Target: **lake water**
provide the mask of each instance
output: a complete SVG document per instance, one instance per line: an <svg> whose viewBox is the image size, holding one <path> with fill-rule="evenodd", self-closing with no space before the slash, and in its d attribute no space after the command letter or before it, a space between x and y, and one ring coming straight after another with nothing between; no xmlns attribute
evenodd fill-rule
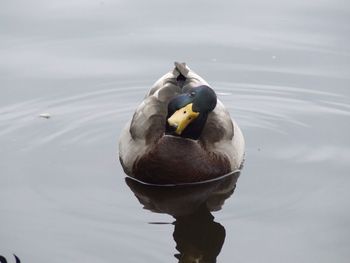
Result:
<svg viewBox="0 0 350 263"><path fill-rule="evenodd" d="M350 215L349 198L350 142L349 138L350 122L350 5L348 1L334 0L304 1L300 0L236 1L91 1L11 1L1 2L0 20L0 255L15 263L13 252L24 262L179 262L228 262L349 262ZM241 127L246 140L246 161L233 195L234 178L208 185L186 189L152 189L126 180L117 158L117 144L120 131L155 80L171 69L175 61L186 61L191 68L210 83ZM52 114L50 119L37 117L42 113Z"/></svg>

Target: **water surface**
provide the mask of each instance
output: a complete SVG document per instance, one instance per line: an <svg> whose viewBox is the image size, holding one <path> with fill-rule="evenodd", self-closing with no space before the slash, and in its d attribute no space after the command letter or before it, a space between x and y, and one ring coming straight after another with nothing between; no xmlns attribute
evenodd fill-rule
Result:
<svg viewBox="0 0 350 263"><path fill-rule="evenodd" d="M349 139L350 93L349 89L350 51L349 47L350 7L348 1L290 1L177 1L169 3L162 1L59 1L53 4L46 1L14 1L2 2L0 10L0 214L0 254L10 259L13 252L24 262L178 262L178 250L207 253L206 243L198 243L196 249L188 250L189 245L197 242L193 236L201 234L201 224L207 227L210 238L217 246L210 260L223 262L347 262L349 257L350 228L349 193L350 143ZM180 220L161 209L144 209L127 183L117 158L117 142L120 131L155 80L171 69L175 60L187 62L190 67L210 83L241 127L246 139L246 162L233 195L222 201L222 207L209 211L200 206L190 218ZM193 235L179 234L182 225L194 231ZM51 119L38 118L38 114L51 113Z"/></svg>

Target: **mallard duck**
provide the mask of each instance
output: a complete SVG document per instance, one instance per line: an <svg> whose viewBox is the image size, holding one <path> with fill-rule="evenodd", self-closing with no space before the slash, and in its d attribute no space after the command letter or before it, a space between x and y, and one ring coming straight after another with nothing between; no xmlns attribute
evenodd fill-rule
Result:
<svg viewBox="0 0 350 263"><path fill-rule="evenodd" d="M234 122L214 91L205 80L195 73L184 63L174 63L176 68L159 79L149 91L142 102L137 108L131 121L127 123L121 134L119 142L119 156L121 164L126 174L144 182L156 184L182 184L205 181L217 178L240 168L244 158L244 138L238 125Z"/></svg>

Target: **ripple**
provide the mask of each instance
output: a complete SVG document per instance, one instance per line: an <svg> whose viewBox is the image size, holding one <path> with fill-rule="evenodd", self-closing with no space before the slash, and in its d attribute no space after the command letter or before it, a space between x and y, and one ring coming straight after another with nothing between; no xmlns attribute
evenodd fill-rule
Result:
<svg viewBox="0 0 350 263"><path fill-rule="evenodd" d="M147 89L141 82L136 84L131 82L122 83L112 82L99 84L100 90L58 98L30 100L5 106L0 109L0 136L10 135L30 140L32 147L42 145L58 140L68 143L75 143L81 141L88 143L93 143L107 136L116 136L121 128L132 116L134 110L141 101ZM278 133L285 133L282 122L304 127L308 127L308 122L304 115L316 115L321 113L335 115L350 116L350 105L342 95L335 92L328 92L289 86L279 86L248 83L239 83L215 82L213 86L219 87L218 94L232 115L242 127L265 129ZM41 119L37 116L43 112L49 112L53 117L48 120Z"/></svg>
<svg viewBox="0 0 350 263"><path fill-rule="evenodd" d="M251 127L274 130L276 132L284 132L278 127L281 127L281 122L293 124L304 127L308 127L308 120L305 116L319 115L321 113L336 115L343 115L348 116L350 113L350 104L346 102L347 98L342 95L335 92L330 92L287 86L279 86L245 83L236 83L216 82L214 86L220 87L218 94L234 118L244 127ZM221 92L225 95L220 96Z"/></svg>
<svg viewBox="0 0 350 263"><path fill-rule="evenodd" d="M117 129L110 130L102 128L112 124L118 124L125 123L127 119L131 116L137 104L142 100L145 91L145 87L122 83L104 83L101 90L58 98L48 98L32 100L5 106L0 109L0 127L2 127L0 134L2 136L20 137L22 139L30 139L32 145L42 145L59 139L71 143L76 142L82 139L89 142L93 141L100 136L106 136L112 132L116 133ZM43 112L48 112L53 116L49 119L42 119L37 116ZM109 86L114 86L114 88L105 88Z"/></svg>

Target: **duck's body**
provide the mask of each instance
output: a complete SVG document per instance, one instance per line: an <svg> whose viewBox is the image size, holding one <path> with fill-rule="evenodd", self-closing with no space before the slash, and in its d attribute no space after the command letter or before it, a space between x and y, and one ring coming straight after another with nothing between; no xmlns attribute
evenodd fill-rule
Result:
<svg viewBox="0 0 350 263"><path fill-rule="evenodd" d="M231 119L229 114L220 101L215 99L214 109L207 112L201 129L195 129L195 121L179 132L177 130L172 135L167 131L170 121L174 117L169 118L169 102L178 97L182 97L191 90L199 86L210 86L203 79L192 71L184 64L175 63L175 69L162 77L156 82L137 109L132 119L125 127L121 135L119 145L119 154L121 163L126 174L142 181L159 184L172 184L197 182L212 179L238 169L242 165L244 154L244 140L240 129L236 123ZM175 128L179 126L176 122Z"/></svg>

